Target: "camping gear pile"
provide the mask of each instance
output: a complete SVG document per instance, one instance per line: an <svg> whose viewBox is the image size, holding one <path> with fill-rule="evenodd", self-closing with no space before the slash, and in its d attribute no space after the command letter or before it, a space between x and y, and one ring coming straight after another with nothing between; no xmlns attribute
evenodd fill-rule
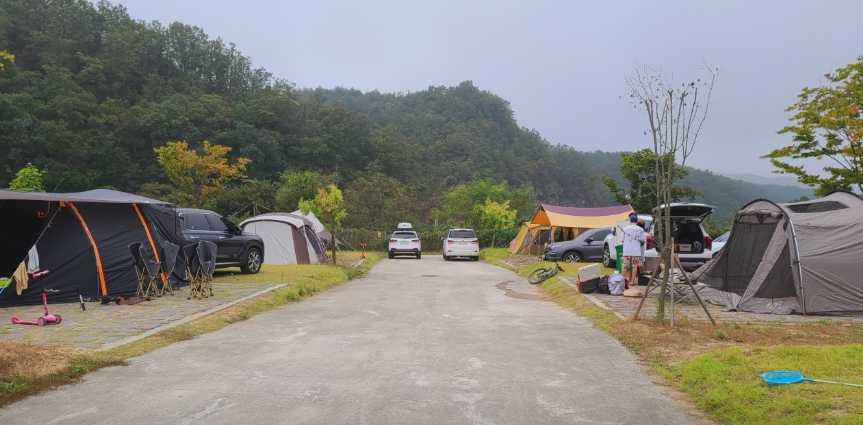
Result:
<svg viewBox="0 0 863 425"><path fill-rule="evenodd" d="M842 314L863 312L863 207L863 197L849 192L834 192L822 198L796 203L778 204L765 200L756 200L746 205L737 213L730 236L720 255L693 273L693 279L705 285L699 292L707 300L733 310L760 313L787 314Z"/></svg>

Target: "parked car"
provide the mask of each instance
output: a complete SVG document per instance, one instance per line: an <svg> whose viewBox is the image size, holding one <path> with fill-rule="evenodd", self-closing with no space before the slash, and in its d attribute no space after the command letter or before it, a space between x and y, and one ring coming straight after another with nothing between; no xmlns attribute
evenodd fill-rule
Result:
<svg viewBox="0 0 863 425"><path fill-rule="evenodd" d="M388 245L388 257L391 259L398 255L410 255L414 256L418 259L421 259L421 242L417 233L412 230L396 230L390 237Z"/></svg>
<svg viewBox="0 0 863 425"><path fill-rule="evenodd" d="M251 274L258 273L261 268L264 256L264 244L260 236L244 232L233 223L213 211L198 209L177 209L182 225L182 234L186 243L193 243L201 241L210 241L216 243L218 248L216 268L233 267L240 267L243 273Z"/></svg>
<svg viewBox="0 0 863 425"><path fill-rule="evenodd" d="M573 240L557 242L549 244L546 248L543 255L543 259L547 261L563 261L568 262L591 261L598 261L602 259L603 253L604 240L611 232L612 228L601 228L599 229L593 229L583 232Z"/></svg>
<svg viewBox="0 0 863 425"><path fill-rule="evenodd" d="M712 257L716 257L723 248L727 241L730 235L730 232L726 232L721 235L713 239L712 248Z"/></svg>
<svg viewBox="0 0 863 425"><path fill-rule="evenodd" d="M703 227L702 221L713 212L714 207L705 204L695 203L675 203L670 205L675 237L675 242L678 247L678 252L681 263L685 269L691 270L699 267L712 258L712 239ZM654 216L645 214L638 214L639 222L643 222L645 230L648 234L645 249L645 263L641 270L647 272L653 270L659 262L659 256L655 248L654 227ZM617 262L615 246L622 244L622 228L629 224L627 220L616 224L605 240L603 246L603 264L610 268Z"/></svg>
<svg viewBox="0 0 863 425"><path fill-rule="evenodd" d="M442 251L444 260L448 261L455 258L467 258L476 262L479 258L479 241L473 229L450 229L444 237L443 241Z"/></svg>

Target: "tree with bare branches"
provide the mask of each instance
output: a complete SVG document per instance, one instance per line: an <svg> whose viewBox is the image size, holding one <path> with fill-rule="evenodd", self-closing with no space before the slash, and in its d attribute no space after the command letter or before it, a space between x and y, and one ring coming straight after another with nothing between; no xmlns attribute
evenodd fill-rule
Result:
<svg viewBox="0 0 863 425"><path fill-rule="evenodd" d="M661 269L660 292L656 320L661 323L665 323L665 299L673 266L674 238L669 206L673 200L674 180L679 177L675 167L685 167L696 146L708 115L713 89L718 77L718 69L708 66L704 67L709 76L676 84L665 79L661 72L646 70L637 70L627 80L630 101L635 109L644 113L648 124L645 134L649 136L651 146L656 158L670 158L670 161L656 160L654 164L655 171L656 203L654 222L654 233L660 256Z"/></svg>

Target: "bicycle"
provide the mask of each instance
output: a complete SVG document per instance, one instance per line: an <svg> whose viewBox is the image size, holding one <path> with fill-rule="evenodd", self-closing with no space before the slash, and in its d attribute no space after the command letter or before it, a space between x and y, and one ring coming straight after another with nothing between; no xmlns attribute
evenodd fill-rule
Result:
<svg viewBox="0 0 863 425"><path fill-rule="evenodd" d="M554 262L554 267L547 267L539 268L533 271L528 277L528 282L531 284L536 285L541 283L553 277L563 270L558 262Z"/></svg>

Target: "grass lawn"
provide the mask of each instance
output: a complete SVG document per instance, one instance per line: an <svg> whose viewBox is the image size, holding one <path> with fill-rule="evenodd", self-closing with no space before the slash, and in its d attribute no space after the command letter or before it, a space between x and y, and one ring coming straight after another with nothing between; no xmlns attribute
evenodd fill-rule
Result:
<svg viewBox="0 0 863 425"><path fill-rule="evenodd" d="M759 376L763 371L783 369L798 370L810 377L863 384L863 324L831 321L774 324L760 323L720 323L716 328L703 321L680 320L674 329L647 321L621 320L608 311L597 307L571 287L554 278L540 285L541 290L560 305L591 319L596 326L617 338L671 385L689 396L695 405L720 423L733 424L863 424L863 389L816 383L805 383L771 388L762 383ZM481 251L481 259L527 276L533 269L550 264L512 256L503 248ZM563 265L565 275L573 275L580 264Z"/></svg>
<svg viewBox="0 0 863 425"><path fill-rule="evenodd" d="M383 255L379 253L366 253L367 259L358 267L350 267L343 264L354 265L361 258L359 253L339 253L339 265L265 265L260 273L252 275L243 275L228 269L217 274L216 280L223 283L240 282L289 283L287 287L270 292L189 323L174 327L144 339L111 350L99 352L71 352L54 348L0 341L0 407L19 399L56 386L74 382L86 373L108 366L123 365L128 359L176 342L190 339L202 334L218 330L233 323L247 319L259 313L301 300L366 273Z"/></svg>

